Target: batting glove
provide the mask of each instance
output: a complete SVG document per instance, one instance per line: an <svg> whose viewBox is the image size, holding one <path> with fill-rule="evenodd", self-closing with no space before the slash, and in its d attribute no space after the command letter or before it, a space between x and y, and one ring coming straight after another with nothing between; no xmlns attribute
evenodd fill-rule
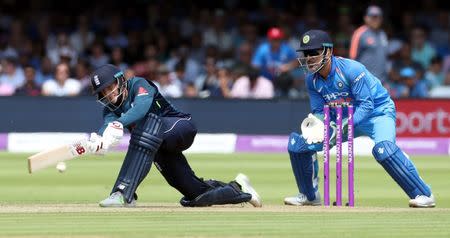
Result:
<svg viewBox="0 0 450 238"><path fill-rule="evenodd" d="M118 144L123 136L124 132L122 123L121 123L117 121L114 121L109 123L103 133L103 141L107 149L114 146Z"/></svg>
<svg viewBox="0 0 450 238"><path fill-rule="evenodd" d="M89 140L87 143L87 148L90 153L100 155L104 155L107 151L108 148L105 147L105 143L103 142L103 138L99 135L95 133L91 133Z"/></svg>

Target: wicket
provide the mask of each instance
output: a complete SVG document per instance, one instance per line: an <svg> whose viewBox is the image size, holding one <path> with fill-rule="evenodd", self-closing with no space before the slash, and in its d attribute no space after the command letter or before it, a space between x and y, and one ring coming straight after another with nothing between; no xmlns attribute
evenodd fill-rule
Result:
<svg viewBox="0 0 450 238"><path fill-rule="evenodd" d="M330 155L330 137L329 133L330 123L330 107L336 109L336 183L336 202L332 205L342 206L342 141L343 131L342 127L343 107L346 107L348 112L348 164L348 173L347 177L348 181L348 206L353 207L354 205L354 165L353 142L353 135L354 131L353 124L353 105L346 103L339 104L328 104L324 105L324 143L323 147L324 159L324 205L329 207L330 203L329 167Z"/></svg>

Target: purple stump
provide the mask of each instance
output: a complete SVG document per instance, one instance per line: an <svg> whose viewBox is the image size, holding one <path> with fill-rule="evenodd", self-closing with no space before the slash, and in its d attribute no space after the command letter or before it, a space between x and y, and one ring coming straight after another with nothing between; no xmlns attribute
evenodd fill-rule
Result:
<svg viewBox="0 0 450 238"><path fill-rule="evenodd" d="M330 147L329 142L329 135L330 117L330 113L329 111L330 109L328 105L324 105L324 142L323 146L324 160L324 203L325 207L330 205L330 201L329 188L330 190L329 181L329 161L330 155L329 151Z"/></svg>
<svg viewBox="0 0 450 238"><path fill-rule="evenodd" d="M342 106L337 104L336 109L336 123L337 129L336 134L336 206L342 206Z"/></svg>
<svg viewBox="0 0 450 238"><path fill-rule="evenodd" d="M353 121L353 105L348 105L348 205L351 207L355 206L354 205L354 158L353 139L354 134Z"/></svg>

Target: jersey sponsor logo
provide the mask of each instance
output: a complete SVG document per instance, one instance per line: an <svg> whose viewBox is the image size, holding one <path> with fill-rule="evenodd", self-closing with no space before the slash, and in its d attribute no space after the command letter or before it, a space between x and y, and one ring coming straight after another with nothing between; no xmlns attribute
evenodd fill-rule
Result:
<svg viewBox="0 0 450 238"><path fill-rule="evenodd" d="M324 98L328 101L334 100L342 97L347 97L349 96L349 92L331 92L333 93L326 94L325 93Z"/></svg>
<svg viewBox="0 0 450 238"><path fill-rule="evenodd" d="M143 87L139 87L137 96L139 96L148 95L148 91Z"/></svg>

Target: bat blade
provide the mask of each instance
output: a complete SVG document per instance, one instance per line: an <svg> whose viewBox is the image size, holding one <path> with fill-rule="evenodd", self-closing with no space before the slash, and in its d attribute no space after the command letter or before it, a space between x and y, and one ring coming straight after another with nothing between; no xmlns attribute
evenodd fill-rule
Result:
<svg viewBox="0 0 450 238"><path fill-rule="evenodd" d="M86 147L87 143L87 140L83 140L71 144L65 145L60 146L43 151L33 155L28 158L28 170L30 174L39 170L47 168L55 165L59 162L65 161L84 155L87 151Z"/></svg>

